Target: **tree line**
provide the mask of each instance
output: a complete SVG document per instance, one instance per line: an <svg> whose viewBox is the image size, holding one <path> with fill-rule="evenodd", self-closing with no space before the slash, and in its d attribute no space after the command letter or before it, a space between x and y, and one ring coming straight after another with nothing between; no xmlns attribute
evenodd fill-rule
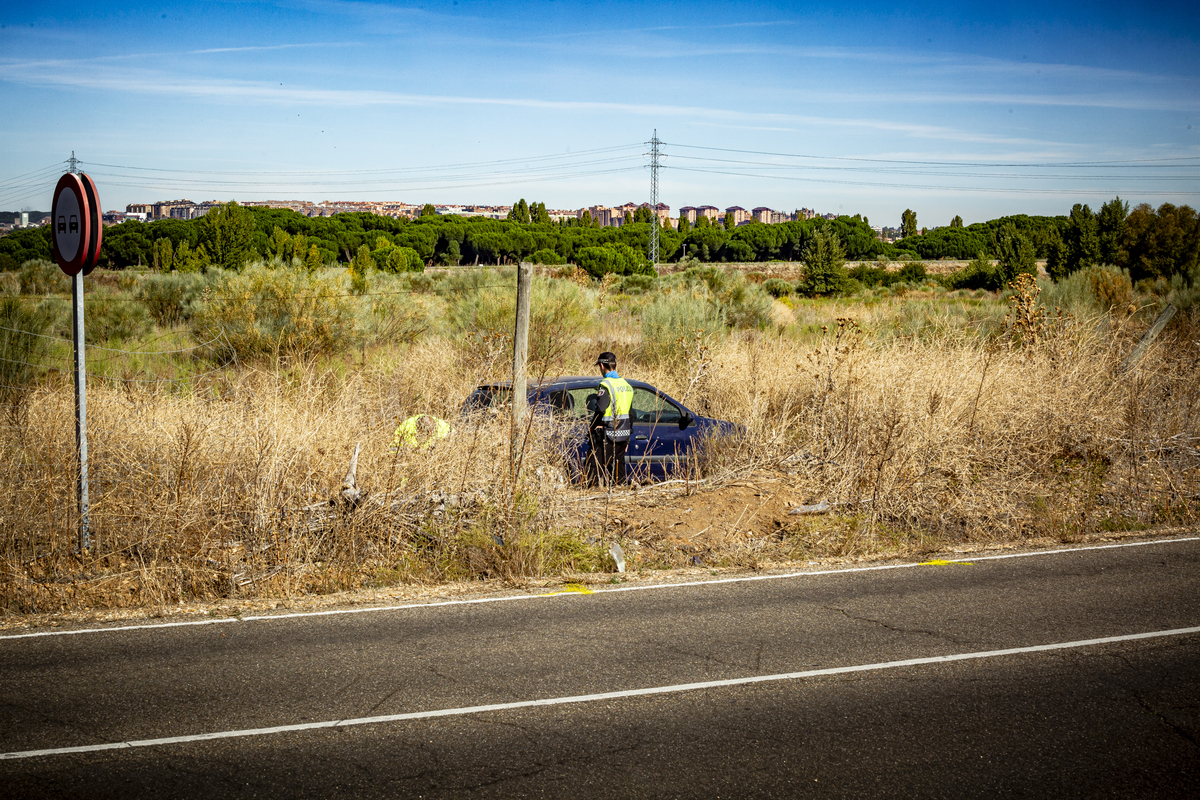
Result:
<svg viewBox="0 0 1200 800"><path fill-rule="evenodd" d="M1047 271L1055 281L1094 264L1109 264L1129 270L1132 282L1192 274L1200 256L1200 218L1192 207L1164 203L1156 209L1145 203L1132 208L1118 196L1094 212L1087 204L1075 204L1068 215L1050 217L1017 215L964 226L959 216L947 227L916 233L916 216L909 210L904 213L905 237L894 244L896 250L923 259L993 259L1014 261L1023 267L1045 258Z"/></svg>
<svg viewBox="0 0 1200 800"><path fill-rule="evenodd" d="M549 264L577 264L593 275L651 273L646 256L652 227L661 224L648 208L638 208L633 221L620 227L599 227L589 214L559 222L551 221L543 203L518 201L506 220L438 214L428 204L414 220L358 212L311 218L290 210L224 204L196 220L129 221L106 228L100 266L105 268L152 267L165 271L203 271L212 266L236 270L252 259L276 259L311 270L337 262L359 272L372 268L390 271L420 270L425 266L496 265L526 261ZM755 222L735 227L730 216L718 222L702 217L693 225L684 220L659 229L660 249L665 261L733 262L800 261L812 247L834 243L848 260L995 259L1008 266L1006 272L1033 271L1035 259L1045 259L1051 276L1058 279L1092 264L1107 263L1129 269L1133 280L1191 274L1200 251L1200 219L1191 207L1165 204L1156 209L1144 204L1131 210L1118 196L1093 213L1087 205L1076 204L1067 215L1053 217L1017 215L965 226L959 216L947 227L918 231L916 214L908 208L902 216L903 238L893 244L878 240L868 221L859 215L768 224ZM13 232L0 239L0 270L15 270L26 260L50 257L50 230L46 227Z"/></svg>

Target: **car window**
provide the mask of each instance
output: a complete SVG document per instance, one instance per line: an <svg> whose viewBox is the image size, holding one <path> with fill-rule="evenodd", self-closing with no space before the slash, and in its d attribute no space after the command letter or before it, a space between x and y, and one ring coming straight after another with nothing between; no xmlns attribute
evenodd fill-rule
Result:
<svg viewBox="0 0 1200 800"><path fill-rule="evenodd" d="M586 412L584 406L586 390L571 390L563 389L548 392L541 396L537 402L547 404L559 415L569 419L583 418Z"/></svg>
<svg viewBox="0 0 1200 800"><path fill-rule="evenodd" d="M598 387L587 387L568 390L566 393L571 397L573 405L573 410L569 412L569 415L576 418L590 418L595 412L595 408L594 404L598 389Z"/></svg>
<svg viewBox="0 0 1200 800"><path fill-rule="evenodd" d="M683 417L683 412L678 406L655 392L640 388L635 386L631 412L632 421L636 424L678 424Z"/></svg>
<svg viewBox="0 0 1200 800"><path fill-rule="evenodd" d="M503 387L479 387L470 395L464 404L463 411L469 411L480 410L495 407L509 402L511 393L510 389Z"/></svg>

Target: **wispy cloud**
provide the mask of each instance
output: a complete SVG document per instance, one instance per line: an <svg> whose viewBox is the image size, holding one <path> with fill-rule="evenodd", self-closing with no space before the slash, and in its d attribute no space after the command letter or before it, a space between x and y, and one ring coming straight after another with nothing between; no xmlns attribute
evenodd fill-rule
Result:
<svg viewBox="0 0 1200 800"><path fill-rule="evenodd" d="M297 43L270 45L235 47L212 48L184 51L184 54L193 55L241 52L281 50L303 48L330 47L344 47L357 46L358 42L312 42L310 43Z"/></svg>
<svg viewBox="0 0 1200 800"><path fill-rule="evenodd" d="M761 28L794 25L798 24L796 20L785 19L768 21L753 21L707 25L680 25L658 26L612 29L593 29L549 34L531 37L529 41L552 41L585 37L598 37L604 39L619 35L644 33L706 31L747 28Z"/></svg>
<svg viewBox="0 0 1200 800"><path fill-rule="evenodd" d="M344 107L386 106L450 107L457 106L528 108L547 111L619 113L649 117L762 124L772 127L806 125L868 129L899 133L915 137L951 141L1019 145L1043 143L1039 140L995 135L936 125L866 118L805 115L782 112L759 112L706 106L508 97L488 97L436 94L417 94L365 89L330 89L274 85L262 82L194 79L152 71L121 70L100 68L84 72L72 69L49 69L42 66L11 64L0 75L0 80L15 81L33 85L93 89L125 93L187 96L225 102L246 101L322 105Z"/></svg>
<svg viewBox="0 0 1200 800"><path fill-rule="evenodd" d="M832 65L864 64L871 70L885 64L893 77L907 76L895 84L948 88L912 92L896 91L863 92L832 89L822 92L814 86L862 79L863 75L825 73L826 80L815 80L803 89L805 95L835 103L881 102L886 103L924 102L945 104L972 103L1153 110L1200 110L1200 81L1190 76L1165 75L1106 67L995 58L968 53L919 51L900 48L863 48L736 41L726 42L666 35L698 30L682 26L664 26L621 31L577 32L542 37L514 38L451 33L442 42L448 46L458 44L477 50L547 52L573 63L585 56L618 60L669 60L692 61L720 58L736 61L750 57L828 62ZM773 83L769 72L761 77L765 84ZM792 67L779 67L780 73L794 72ZM719 80L719 68L713 78Z"/></svg>
<svg viewBox="0 0 1200 800"><path fill-rule="evenodd" d="M143 52L101 55L82 58L29 60L0 60L0 68L29 69L121 61L132 61L142 59L157 59L186 56L261 51L273 51L293 49L335 47L349 47L360 46L359 42L345 41L343 42L315 42L198 49L178 51Z"/></svg>

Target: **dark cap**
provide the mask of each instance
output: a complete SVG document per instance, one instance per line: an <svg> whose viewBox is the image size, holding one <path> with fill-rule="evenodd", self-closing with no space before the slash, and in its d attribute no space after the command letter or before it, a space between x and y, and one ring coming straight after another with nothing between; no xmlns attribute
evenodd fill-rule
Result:
<svg viewBox="0 0 1200 800"><path fill-rule="evenodd" d="M604 352L600 353L594 365L614 365L617 363L617 359L614 353L605 350Z"/></svg>

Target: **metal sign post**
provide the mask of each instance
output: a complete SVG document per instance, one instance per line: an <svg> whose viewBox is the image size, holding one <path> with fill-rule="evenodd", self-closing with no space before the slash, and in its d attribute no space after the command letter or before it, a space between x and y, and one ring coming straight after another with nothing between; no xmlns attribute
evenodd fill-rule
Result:
<svg viewBox="0 0 1200 800"><path fill-rule="evenodd" d="M55 189L52 207L52 245L55 259L64 273L72 278L74 375L76 407L76 433L79 470L78 497L80 526L79 537L81 553L91 550L88 487L86 412L86 387L83 277L92 271L97 263L102 239L101 208L95 185L88 175L72 173L62 175Z"/></svg>
<svg viewBox="0 0 1200 800"><path fill-rule="evenodd" d="M80 519L80 547L83 552L90 551L89 508L87 464L86 391L83 272L77 272L72 277L74 375L76 410L76 433L79 469L78 500Z"/></svg>

